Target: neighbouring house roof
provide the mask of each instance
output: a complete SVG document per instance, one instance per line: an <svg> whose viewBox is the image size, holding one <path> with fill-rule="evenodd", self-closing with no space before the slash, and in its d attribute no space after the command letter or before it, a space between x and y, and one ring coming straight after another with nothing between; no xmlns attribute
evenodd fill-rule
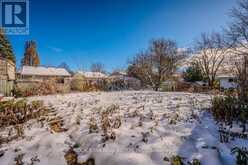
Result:
<svg viewBox="0 0 248 165"><path fill-rule="evenodd" d="M132 81L140 81L140 80L134 77L127 76L127 74L123 74L119 73L121 74L114 73L116 74L111 74L108 78L111 80L117 80Z"/></svg>
<svg viewBox="0 0 248 165"><path fill-rule="evenodd" d="M233 74L220 74L215 77L218 79L231 78L235 78L237 77Z"/></svg>
<svg viewBox="0 0 248 165"><path fill-rule="evenodd" d="M126 81L141 81L139 79L132 77L125 76L124 79Z"/></svg>
<svg viewBox="0 0 248 165"><path fill-rule="evenodd" d="M114 72L109 76L127 76L127 73L122 71L118 72L116 72L118 71Z"/></svg>
<svg viewBox="0 0 248 165"><path fill-rule="evenodd" d="M123 72L122 72L114 72L107 78L112 79L125 79L123 78L127 76L127 74Z"/></svg>
<svg viewBox="0 0 248 165"><path fill-rule="evenodd" d="M70 74L67 70L63 68L49 67L37 66L39 67L29 66L23 66L18 72L19 74L24 75L28 75L45 76L70 76Z"/></svg>
<svg viewBox="0 0 248 165"><path fill-rule="evenodd" d="M87 78L97 78L95 79L100 78L105 78L109 77L105 74L100 72L88 72L78 71L77 73L82 75Z"/></svg>

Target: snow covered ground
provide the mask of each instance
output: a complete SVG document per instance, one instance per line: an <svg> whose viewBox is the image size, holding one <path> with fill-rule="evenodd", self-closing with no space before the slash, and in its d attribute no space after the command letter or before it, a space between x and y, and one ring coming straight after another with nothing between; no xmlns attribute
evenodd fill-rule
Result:
<svg viewBox="0 0 248 165"><path fill-rule="evenodd" d="M167 93L148 91L126 91L124 92L107 92L77 93L62 95L32 97L28 100L43 100L46 106L51 109L47 121L44 125L33 119L25 124L25 137L0 146L0 151L4 151L4 155L0 156L0 165L11 165L15 164L15 159L18 155L22 155L24 164L28 164L53 165L67 165L64 156L71 146L78 155L79 162L83 162L90 158L94 159L96 165L154 165L171 164L166 160L175 155L179 155L184 158L185 162L193 160L195 158L199 159L203 165L216 165L220 164L231 165L235 164L234 156L230 154L230 149L236 144L243 144L243 146L248 146L247 141L233 141L230 145L219 143L218 128L210 115L204 109L209 108L211 99L210 96L201 94L179 93ZM67 131L56 133L49 126L49 118L55 117L62 121L64 125L63 126ZM109 137L104 136L103 126L106 120L108 126L106 131ZM4 130L0 130L0 134L4 135Z"/></svg>

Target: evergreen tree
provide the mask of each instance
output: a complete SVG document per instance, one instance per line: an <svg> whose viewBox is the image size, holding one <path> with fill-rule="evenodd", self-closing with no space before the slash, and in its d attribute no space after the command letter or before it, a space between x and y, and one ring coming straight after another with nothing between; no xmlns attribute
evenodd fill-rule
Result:
<svg viewBox="0 0 248 165"><path fill-rule="evenodd" d="M188 82L192 82L201 81L204 79L203 75L199 66L197 63L191 63L191 64L186 70L183 74L184 80Z"/></svg>
<svg viewBox="0 0 248 165"><path fill-rule="evenodd" d="M0 27L0 56L9 60L13 62L14 64L15 62L15 58L12 47L6 36L5 36L4 32Z"/></svg>
<svg viewBox="0 0 248 165"><path fill-rule="evenodd" d="M38 66L40 65L40 61L39 56L36 49L36 45L35 41L30 40L32 41L27 41L25 45L25 49L24 58L22 60L22 66Z"/></svg>

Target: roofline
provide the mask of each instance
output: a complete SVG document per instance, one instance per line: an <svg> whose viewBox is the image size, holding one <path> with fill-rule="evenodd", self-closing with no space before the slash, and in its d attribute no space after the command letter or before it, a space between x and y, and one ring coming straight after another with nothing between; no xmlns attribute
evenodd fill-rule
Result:
<svg viewBox="0 0 248 165"><path fill-rule="evenodd" d="M21 66L21 68L15 73L25 76L52 76L50 77L55 76L57 76L70 77L71 75L65 68L55 67L48 66L50 67L42 66L33 66L23 65L25 66ZM68 74L65 75L64 73L63 75L61 74L57 75L59 74L52 74L54 75L48 74L50 75L44 74L34 74L36 73L32 74L22 73L23 67L31 67L35 68L42 67L47 69L52 68L57 69L61 69L65 70Z"/></svg>
<svg viewBox="0 0 248 165"><path fill-rule="evenodd" d="M236 78L238 76L232 75L222 75L220 76L216 76L217 80L219 78Z"/></svg>
<svg viewBox="0 0 248 165"><path fill-rule="evenodd" d="M68 76L68 77L72 75L68 74L70 75L52 75L38 74L21 74L19 71L18 74L26 76L66 76L64 77Z"/></svg>

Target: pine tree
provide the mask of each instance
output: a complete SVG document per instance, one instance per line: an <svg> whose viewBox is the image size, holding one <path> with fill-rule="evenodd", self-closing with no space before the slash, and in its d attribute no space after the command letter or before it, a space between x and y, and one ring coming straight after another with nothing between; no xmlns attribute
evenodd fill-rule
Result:
<svg viewBox="0 0 248 165"><path fill-rule="evenodd" d="M197 64L199 63L195 63L193 61L183 74L183 77L185 81L189 82L193 82L200 81L204 80L204 77L201 70L199 65Z"/></svg>
<svg viewBox="0 0 248 165"><path fill-rule="evenodd" d="M25 45L25 49L24 58L22 60L22 66L36 66L40 65L40 61L39 56L36 50L36 45L35 41L30 40L32 41L27 41Z"/></svg>
<svg viewBox="0 0 248 165"><path fill-rule="evenodd" d="M12 47L6 36L5 36L4 32L0 27L0 56L9 60L13 62L14 64L15 62L15 58Z"/></svg>

